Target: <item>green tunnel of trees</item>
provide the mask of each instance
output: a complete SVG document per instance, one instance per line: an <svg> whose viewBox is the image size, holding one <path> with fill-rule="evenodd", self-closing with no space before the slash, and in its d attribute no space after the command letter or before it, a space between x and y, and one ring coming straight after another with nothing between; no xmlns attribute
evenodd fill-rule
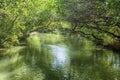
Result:
<svg viewBox="0 0 120 80"><path fill-rule="evenodd" d="M0 47L5 47L16 46L21 44L20 39L25 35L33 31L39 31L46 30L48 31L58 29L67 29L63 31L66 33L68 33L69 32L73 34L80 34L80 35L89 39L101 45L107 46L113 49L118 50L120 49L120 4L120 0L1 0L0 3Z"/></svg>

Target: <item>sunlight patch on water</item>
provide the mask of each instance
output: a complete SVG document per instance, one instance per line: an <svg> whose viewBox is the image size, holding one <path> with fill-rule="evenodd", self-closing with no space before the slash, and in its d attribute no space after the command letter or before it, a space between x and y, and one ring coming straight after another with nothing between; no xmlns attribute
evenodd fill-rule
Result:
<svg viewBox="0 0 120 80"><path fill-rule="evenodd" d="M68 53L68 49L66 47L62 46L54 45L50 45L50 46L52 49L52 53L54 57L54 60L52 64L53 69L59 68L60 67L64 67L68 65L69 63L69 57L67 53Z"/></svg>

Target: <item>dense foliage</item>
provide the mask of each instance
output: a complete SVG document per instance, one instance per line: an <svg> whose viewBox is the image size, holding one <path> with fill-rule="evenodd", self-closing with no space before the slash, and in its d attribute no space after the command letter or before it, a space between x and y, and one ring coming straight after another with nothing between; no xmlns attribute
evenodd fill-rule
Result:
<svg viewBox="0 0 120 80"><path fill-rule="evenodd" d="M41 31L45 30L49 31L54 29L63 30L61 31L67 33L69 29L69 31L74 34L82 34L80 35L88 38L91 40L95 41L95 42L106 46L110 46L112 48L119 50L120 48L120 8L119 3L120 5L120 0L1 0L0 3L0 47L7 47L20 44L20 38L29 33L33 31ZM67 29L60 29L63 28L64 28L64 26L67 26Z"/></svg>
<svg viewBox="0 0 120 80"><path fill-rule="evenodd" d="M61 11L59 12L63 12L61 16L62 20L67 21L70 23L71 23L71 30L74 34L77 33L82 34L80 35L88 38L94 41L99 44L117 50L119 50L120 46L120 5L119 7L120 1L118 0L73 0L60 0L58 3L60 6Z"/></svg>
<svg viewBox="0 0 120 80"><path fill-rule="evenodd" d="M52 6L54 5L50 4L54 2L52 1L47 0L49 1L36 0L34 1L35 0L1 0L0 3L0 46L3 47L9 47L13 45L19 45L20 38L24 36L26 34L30 32L38 29L45 26L50 22L48 21L53 19L51 19L52 13L52 9L53 11Z"/></svg>

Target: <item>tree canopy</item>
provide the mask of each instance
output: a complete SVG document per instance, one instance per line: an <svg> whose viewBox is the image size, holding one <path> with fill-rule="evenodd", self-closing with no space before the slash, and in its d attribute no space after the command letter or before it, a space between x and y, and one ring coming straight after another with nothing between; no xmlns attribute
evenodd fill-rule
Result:
<svg viewBox="0 0 120 80"><path fill-rule="evenodd" d="M64 30L64 31L66 34L69 29L69 32L76 34L76 33L81 34L81 36L87 37L87 38L103 45L108 45L117 46L118 49L120 46L120 8L119 3L120 5L120 0L1 0L0 3L0 47L9 47L15 45L19 45L20 43L20 38L29 33L33 31L41 31L47 29L54 30L55 28L59 29L60 25L63 29L65 24L66 25L67 25L68 30Z"/></svg>

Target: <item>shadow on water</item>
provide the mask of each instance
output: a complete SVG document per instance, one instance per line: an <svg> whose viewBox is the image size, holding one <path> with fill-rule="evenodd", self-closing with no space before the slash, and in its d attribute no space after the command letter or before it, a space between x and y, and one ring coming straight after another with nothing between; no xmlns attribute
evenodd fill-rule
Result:
<svg viewBox="0 0 120 80"><path fill-rule="evenodd" d="M26 47L13 47L12 49L0 51L0 80L119 80L120 78L120 55L116 54L111 51L106 50L101 48L96 47L93 43L79 36L80 35L75 36L71 35L71 36L62 37L54 34L44 35L46 34L39 34L34 36L30 36L28 39L28 44L30 44Z"/></svg>

